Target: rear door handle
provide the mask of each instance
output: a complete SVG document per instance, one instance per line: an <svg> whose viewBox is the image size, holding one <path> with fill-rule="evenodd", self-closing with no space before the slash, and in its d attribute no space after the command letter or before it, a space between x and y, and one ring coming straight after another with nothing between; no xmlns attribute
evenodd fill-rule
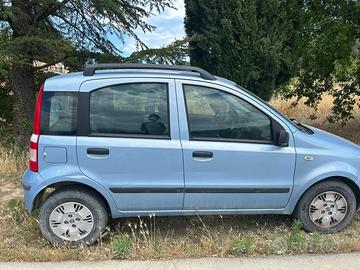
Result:
<svg viewBox="0 0 360 270"><path fill-rule="evenodd" d="M87 154L94 155L109 155L109 149L105 148L88 148L87 150Z"/></svg>
<svg viewBox="0 0 360 270"><path fill-rule="evenodd" d="M212 158L213 156L213 152L207 151L194 151L192 155L194 159L195 158Z"/></svg>

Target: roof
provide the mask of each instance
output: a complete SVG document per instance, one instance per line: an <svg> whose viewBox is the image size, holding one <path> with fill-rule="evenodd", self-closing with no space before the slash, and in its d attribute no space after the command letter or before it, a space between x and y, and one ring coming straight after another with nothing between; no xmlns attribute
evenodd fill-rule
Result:
<svg viewBox="0 0 360 270"><path fill-rule="evenodd" d="M104 63L102 64L96 64L86 65L83 72L83 76L93 76L97 70L122 70L126 69L133 70L137 70L141 69L146 70L157 70L186 71L199 73L202 78L208 80L217 80L214 76L205 70L197 67L184 65L172 65L150 64L139 64L129 63L131 64L123 63Z"/></svg>
<svg viewBox="0 0 360 270"><path fill-rule="evenodd" d="M200 73L195 71L181 70L172 70L170 65L168 70L164 68L160 69L120 69L98 70L92 75L84 76L83 72L79 72L56 76L50 78L46 80L45 85L44 91L78 91L82 83L86 81L93 80L97 80L111 78L148 78L182 79L194 80L208 82L215 82L219 84L224 85L233 86L235 83L220 77L214 76L208 73L213 78L212 80L204 79Z"/></svg>

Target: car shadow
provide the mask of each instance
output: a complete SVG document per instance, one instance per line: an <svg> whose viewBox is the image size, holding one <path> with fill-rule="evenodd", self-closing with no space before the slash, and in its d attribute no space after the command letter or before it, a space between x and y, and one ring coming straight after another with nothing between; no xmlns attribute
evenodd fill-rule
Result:
<svg viewBox="0 0 360 270"><path fill-rule="evenodd" d="M278 230L285 231L290 229L293 222L293 217L284 215L215 215L213 216L187 216L175 217L171 216L163 217L150 216L131 218L122 218L113 220L110 224L110 230L115 233L138 233L142 231L153 232L164 236L181 237L194 233L199 233L204 232L212 234L219 234L232 232L234 233L238 232L241 233L252 232L256 233L258 231L264 232L264 230L270 231L274 231Z"/></svg>

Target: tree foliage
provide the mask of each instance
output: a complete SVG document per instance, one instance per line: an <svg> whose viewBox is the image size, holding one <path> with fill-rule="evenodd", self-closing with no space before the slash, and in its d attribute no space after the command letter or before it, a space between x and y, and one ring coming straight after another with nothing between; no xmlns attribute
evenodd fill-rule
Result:
<svg viewBox="0 0 360 270"><path fill-rule="evenodd" d="M155 28L144 20L154 12L160 12L167 7L171 7L171 0L106 0L102 1L88 0L31 0L27 1L17 0L2 0L0 4L0 21L8 22L1 28L9 30L11 38L8 43L1 46L8 49L7 53L12 56L11 60L26 61L28 56L47 63L58 62L69 56L73 53L73 49L99 51L106 53L119 53L117 47L111 42L110 37L115 36L121 40L125 35L132 36L137 41L139 46L146 47L134 30L138 27L144 31L150 31Z"/></svg>
<svg viewBox="0 0 360 270"><path fill-rule="evenodd" d="M137 51L126 57L109 53L94 52L87 50L80 50L73 53L71 57L67 58L64 62L70 71L78 71L83 69L84 63L140 63L178 65L188 65L188 42L187 38L182 40L177 40L170 44L166 46L159 48L149 48Z"/></svg>
<svg viewBox="0 0 360 270"><path fill-rule="evenodd" d="M329 116L329 120L339 120L344 121L353 117L352 112L353 108L356 104L360 106L360 18L360 2L356 0L324 0L320 1L305 1L299 13L304 18L303 21L302 31L298 41L298 53L299 57L296 63L296 71L283 94L287 98L297 97L297 99L304 97L307 105L316 107L324 94L328 94L334 97L333 115Z"/></svg>
<svg viewBox="0 0 360 270"><path fill-rule="evenodd" d="M120 52L111 41L116 37L121 39L126 35L133 37L141 49L146 47L136 34L135 29L141 29L149 32L155 28L144 20L154 14L172 6L171 0L105 0L101 1L91 0L0 0L0 18L1 44L0 49L1 61L10 67L9 84L12 90L14 99L13 108L14 127L19 136L20 141L26 142L30 132L35 100L35 86L37 73L43 69L33 65L34 60L42 61L48 65L66 61L74 55L77 50L84 51L88 50L92 51L118 55Z"/></svg>
<svg viewBox="0 0 360 270"><path fill-rule="evenodd" d="M9 86L6 82L7 80L8 82L8 73L9 67L4 64L6 63L0 63L0 124L4 121L8 123L8 122L12 121L12 109L13 99L11 94L11 90Z"/></svg>
<svg viewBox="0 0 360 270"><path fill-rule="evenodd" d="M295 56L294 52L301 18L297 16L299 1L295 0L284 1L272 0L265 1L261 0L248 1L234 0L223 1L201 0L185 0L186 13L185 26L187 35L192 38L190 42L190 64L202 67L215 74L231 79L245 87L264 99L269 100L274 90L291 76L293 71L292 63Z"/></svg>
<svg viewBox="0 0 360 270"><path fill-rule="evenodd" d="M135 52L127 58L125 58L125 62L136 63L142 63L146 64L147 63L156 64L179 65L188 65L188 41L186 38L182 40L177 40L167 46L160 48L151 49L147 49Z"/></svg>
<svg viewBox="0 0 360 270"><path fill-rule="evenodd" d="M276 89L280 89L283 97L300 99L304 97L307 105L316 107L325 93L334 97L333 113L328 120L340 120L345 121L352 117L352 111L355 105L360 105L360 0L291 0L287 1L269 0L265 1L259 0L250 1L232 0L227 1L195 0L185 0L186 8L186 14L185 23L187 35L193 38L190 44L190 53L191 63L205 68L213 73L229 78L242 85L261 97L268 100Z"/></svg>

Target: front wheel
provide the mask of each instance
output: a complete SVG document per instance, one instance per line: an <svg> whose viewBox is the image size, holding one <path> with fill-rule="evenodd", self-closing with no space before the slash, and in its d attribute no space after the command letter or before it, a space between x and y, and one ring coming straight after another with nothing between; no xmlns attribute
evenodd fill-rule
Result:
<svg viewBox="0 0 360 270"><path fill-rule="evenodd" d="M76 187L78 188L67 188L63 190L56 191L49 196L40 207L39 216L40 229L45 239L54 244L62 246L67 245L72 247L76 247L82 244L88 245L92 244L99 239L102 233L106 228L108 220L108 215L105 206L101 200L97 197L95 193Z"/></svg>
<svg viewBox="0 0 360 270"><path fill-rule="evenodd" d="M294 213L295 218L299 219L303 225L303 229L310 232L317 231L327 233L331 233L340 231L350 224L356 211L356 198L351 188L342 182L334 181L326 181L315 185L306 192L299 201Z"/></svg>

